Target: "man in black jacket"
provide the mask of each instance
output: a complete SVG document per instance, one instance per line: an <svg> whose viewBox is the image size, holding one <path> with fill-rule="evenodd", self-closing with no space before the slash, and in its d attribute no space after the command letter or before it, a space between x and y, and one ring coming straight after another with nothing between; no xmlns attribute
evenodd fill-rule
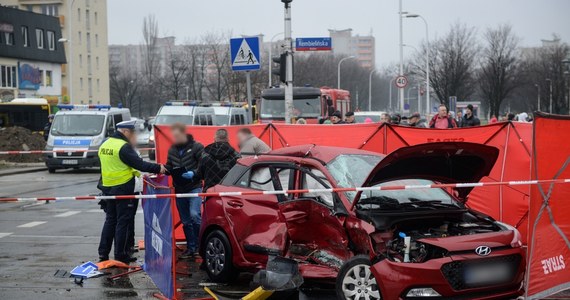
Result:
<svg viewBox="0 0 570 300"><path fill-rule="evenodd" d="M218 129L215 134L214 143L211 144L205 147L199 166L199 177L204 179L204 191L213 186L221 182L223 178L235 164L240 155L228 142L228 132L224 129Z"/></svg>
<svg viewBox="0 0 570 300"><path fill-rule="evenodd" d="M169 150L166 164L166 168L172 173L177 173L174 169L183 168L181 176L173 175L173 182L176 193L198 193L202 191L202 185L200 176L195 176L198 172L199 163L204 147L199 143L195 141L191 135L187 135L185 125L180 123L176 123L171 126L171 132L173 139L173 144ZM200 197L190 197L188 198L177 198L176 203L180 218L183 225L183 229L187 243L187 249L180 258L190 258L197 255L198 245L198 238L201 222L201 204L202 202Z"/></svg>
<svg viewBox="0 0 570 300"><path fill-rule="evenodd" d="M137 170L152 173L166 173L166 168L161 165L143 161L132 146L136 144L135 121L125 121L117 124L117 131L101 145L98 153L101 163L101 180L98 188L106 195L133 195L135 187L135 178L138 174ZM128 244L129 230L131 222L134 217L133 211L135 199L121 200L110 199L99 202L107 215L102 231L98 250L100 261L109 260L109 255L114 240L115 259L127 263L137 260L131 257L129 251L131 245Z"/></svg>
<svg viewBox="0 0 570 300"><path fill-rule="evenodd" d="M473 109L474 109L473 105L469 104L466 109L465 114L462 121L461 127L469 127L480 126L480 120L474 114Z"/></svg>

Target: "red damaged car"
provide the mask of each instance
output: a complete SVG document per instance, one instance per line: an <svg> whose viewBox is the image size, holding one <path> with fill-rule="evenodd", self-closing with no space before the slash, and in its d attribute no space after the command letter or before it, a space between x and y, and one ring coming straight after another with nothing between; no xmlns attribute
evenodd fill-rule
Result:
<svg viewBox="0 0 570 300"><path fill-rule="evenodd" d="M242 158L218 186L211 188L208 192L237 192L295 190L311 189L311 192L280 195L240 195L232 193L206 198L201 229L201 251L209 278L219 282L231 281L240 271L255 271L263 268L270 254L298 260L300 272L306 280L335 282L338 299L418 299L422 298L489 299L515 297L521 294L525 266L524 251L521 247L520 235L516 229L470 209L465 203L471 187L448 189L368 190L356 192L329 193L322 189L335 188L415 185L420 186L441 183L477 182L490 172L498 156L497 148L473 143L433 143L402 148L386 156L371 152L354 149L308 145L283 148L261 156Z"/></svg>

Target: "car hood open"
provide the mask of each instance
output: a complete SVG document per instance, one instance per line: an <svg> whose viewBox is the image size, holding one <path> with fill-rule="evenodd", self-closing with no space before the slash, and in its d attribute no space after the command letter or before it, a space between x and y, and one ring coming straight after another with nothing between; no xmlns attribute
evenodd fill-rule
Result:
<svg viewBox="0 0 570 300"><path fill-rule="evenodd" d="M387 181L412 178L417 179L427 179L443 183L462 183L479 182L483 177L488 175L496 162L499 152L497 148L481 144L462 142L437 142L400 148L387 156L377 164L363 183L363 187L369 187ZM456 188L460 198L464 199L473 188L469 187Z"/></svg>

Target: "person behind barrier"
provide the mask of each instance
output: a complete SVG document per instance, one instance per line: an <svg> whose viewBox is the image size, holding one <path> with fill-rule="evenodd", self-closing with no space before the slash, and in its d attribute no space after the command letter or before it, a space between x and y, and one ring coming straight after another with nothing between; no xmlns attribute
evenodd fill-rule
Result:
<svg viewBox="0 0 570 300"><path fill-rule="evenodd" d="M135 120L121 122L116 125L117 131L100 146L98 154L101 165L101 179L98 187L106 196L133 195L135 188L135 176L140 176L138 171L163 174L167 171L163 165L146 162L142 160L133 147L132 143L136 141ZM137 260L130 255L129 232L133 215L134 199L124 200L109 199L100 203L106 214L98 250L100 261L109 260L109 255L114 240L114 258L126 264Z"/></svg>
<svg viewBox="0 0 570 300"><path fill-rule="evenodd" d="M48 116L48 121L44 126L43 132L43 136L46 142L48 139L49 135L53 121L54 117L53 113Z"/></svg>
<svg viewBox="0 0 570 300"><path fill-rule="evenodd" d="M214 142L204 148L203 154L199 164L199 177L204 179L204 186L203 190L205 191L209 188L221 182L223 178L235 164L240 156L238 152L229 144L228 132L224 129L218 129L215 134Z"/></svg>
<svg viewBox="0 0 570 300"><path fill-rule="evenodd" d="M466 109L466 112L463 118L461 127L470 127L481 126L480 121L478 117L474 115L473 109L474 111L474 109L473 105L469 104Z"/></svg>
<svg viewBox="0 0 570 300"><path fill-rule="evenodd" d="M202 144L194 140L193 136L186 133L186 128L184 124L180 123L176 123L171 126L171 132L173 140L173 144L168 151L166 166L169 171L178 168L185 168L180 178L173 178L173 182L176 193L198 193L202 191L202 184L200 176L197 176L199 164L204 148ZM192 258L197 256L198 244L198 239L201 222L201 204L202 202L200 197L177 197L176 204L180 219L183 225L183 229L187 244L187 250L179 257L182 259Z"/></svg>
<svg viewBox="0 0 570 300"><path fill-rule="evenodd" d="M266 153L272 150L271 148L261 140L252 134L251 129L243 127L239 129L237 133L238 143L239 141L240 154L243 156L258 154Z"/></svg>
<svg viewBox="0 0 570 300"><path fill-rule="evenodd" d="M350 124L354 124L355 122L355 117L354 112L350 111L349 111L345 113L345 123Z"/></svg>
<svg viewBox="0 0 570 300"><path fill-rule="evenodd" d="M447 107L443 104L440 104L439 108L438 109L438 114L435 115L431 120L429 124L430 129L431 128L443 129L452 128L457 128L457 124L453 118L449 116Z"/></svg>
<svg viewBox="0 0 570 300"><path fill-rule="evenodd" d="M342 120L342 114L341 112L337 110L329 118L333 125L334 124L346 124L346 122Z"/></svg>

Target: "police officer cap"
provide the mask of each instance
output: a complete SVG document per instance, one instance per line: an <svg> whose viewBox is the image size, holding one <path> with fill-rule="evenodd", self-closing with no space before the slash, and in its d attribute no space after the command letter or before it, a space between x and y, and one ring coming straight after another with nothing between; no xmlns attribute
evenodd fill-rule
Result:
<svg viewBox="0 0 570 300"><path fill-rule="evenodd" d="M134 129L136 121L134 120L130 120L126 121L123 121L117 124L116 127L118 129L124 128L125 129Z"/></svg>

